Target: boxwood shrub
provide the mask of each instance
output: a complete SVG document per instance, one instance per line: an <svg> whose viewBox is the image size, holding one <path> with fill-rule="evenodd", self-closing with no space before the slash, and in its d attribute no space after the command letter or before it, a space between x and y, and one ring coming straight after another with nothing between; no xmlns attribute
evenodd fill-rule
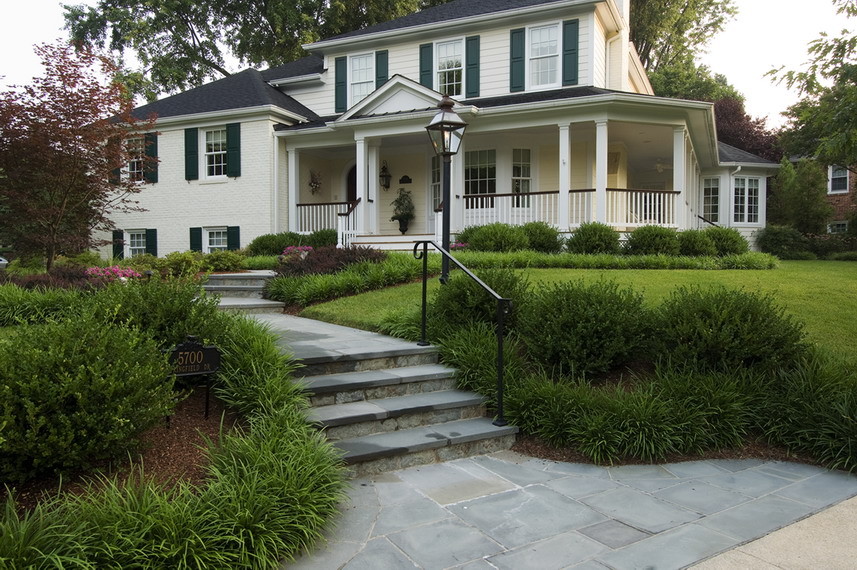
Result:
<svg viewBox="0 0 857 570"><path fill-rule="evenodd" d="M749 245L746 239L735 229L716 226L706 227L704 232L714 243L718 256L737 255L749 252Z"/></svg>
<svg viewBox="0 0 857 570"><path fill-rule="evenodd" d="M605 224L598 222L582 223L572 234L565 243L569 253L588 254L618 254L621 249L619 235L613 228Z"/></svg>
<svg viewBox="0 0 857 570"><path fill-rule="evenodd" d="M554 254L559 253L563 246L563 242L558 230L554 227L544 222L530 222L520 226L528 239L530 249L543 253L550 254Z"/></svg>
<svg viewBox="0 0 857 570"><path fill-rule="evenodd" d="M673 229L654 225L646 225L637 228L629 234L626 242L624 248L625 253L632 255L663 255L674 256L679 254L680 248L677 232Z"/></svg>
<svg viewBox="0 0 857 570"><path fill-rule="evenodd" d="M474 226L467 228L457 236L458 242L468 243L468 248L475 251L492 252L507 252L528 249L530 246L527 234L522 227L498 222L480 226Z"/></svg>
<svg viewBox="0 0 857 570"><path fill-rule="evenodd" d="M717 249L711 237L702 230L686 230L678 233L679 247L679 253L684 256L690 256L694 257L703 256L713 256L717 255Z"/></svg>

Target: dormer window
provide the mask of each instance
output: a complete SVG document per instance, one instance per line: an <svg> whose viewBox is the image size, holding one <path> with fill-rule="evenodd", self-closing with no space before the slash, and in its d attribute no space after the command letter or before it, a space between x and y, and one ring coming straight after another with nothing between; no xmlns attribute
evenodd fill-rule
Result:
<svg viewBox="0 0 857 570"><path fill-rule="evenodd" d="M437 92L453 97L459 97L463 95L464 73L464 43L462 39L447 41L436 43L436 62Z"/></svg>
<svg viewBox="0 0 857 570"><path fill-rule="evenodd" d="M369 95L375 89L375 82L374 63L375 57L373 53L369 53L350 57L349 60L349 83L350 105L354 105Z"/></svg>
<svg viewBox="0 0 857 570"><path fill-rule="evenodd" d="M559 24L529 28L528 56L530 88L543 88L559 86Z"/></svg>

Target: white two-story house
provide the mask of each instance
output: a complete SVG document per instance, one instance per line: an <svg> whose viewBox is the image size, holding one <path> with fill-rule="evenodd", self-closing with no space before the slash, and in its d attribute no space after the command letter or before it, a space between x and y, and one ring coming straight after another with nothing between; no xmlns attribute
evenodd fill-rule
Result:
<svg viewBox="0 0 857 570"><path fill-rule="evenodd" d="M453 233L475 223L544 221L567 233L589 220L602 222L624 232L649 223L687 230L711 223L736 228L748 237L765 223L766 179L778 165L717 142L712 104L655 97L629 36L629 0L457 0L444 5L305 46L308 57L266 71L249 70L138 108L139 117L157 114L157 132L145 134L146 152L159 158L157 170L141 174L140 204L146 211L115 216L114 253L125 255L243 247L260 234L339 227L341 242L403 247L436 231L441 190L441 162L435 155L425 129L445 93L455 100L455 110L468 124L460 152L452 159L450 221ZM391 219L391 202L401 187L411 192L417 215L405 236Z"/></svg>

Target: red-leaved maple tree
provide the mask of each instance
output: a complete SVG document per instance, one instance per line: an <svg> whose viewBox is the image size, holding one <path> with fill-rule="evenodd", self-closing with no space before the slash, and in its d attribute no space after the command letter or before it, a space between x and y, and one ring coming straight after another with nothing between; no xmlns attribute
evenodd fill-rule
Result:
<svg viewBox="0 0 857 570"><path fill-rule="evenodd" d="M76 51L72 45L44 45L34 48L45 70L44 76L33 79L32 84L0 93L0 243L10 245L16 254L23 257L44 256L48 270L60 252L73 254L104 243L94 238L98 233L112 229L109 213L139 209L132 196L143 188L140 183L120 174L132 158L139 158L139 148L128 142L153 127L154 117L142 122L131 116L133 102L122 85L113 80L116 68L108 59L87 51Z"/></svg>

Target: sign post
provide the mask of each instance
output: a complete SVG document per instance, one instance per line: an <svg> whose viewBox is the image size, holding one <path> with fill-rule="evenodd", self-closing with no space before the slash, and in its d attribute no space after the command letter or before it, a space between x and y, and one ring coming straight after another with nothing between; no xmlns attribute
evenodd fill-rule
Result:
<svg viewBox="0 0 857 570"><path fill-rule="evenodd" d="M206 390L205 409L205 419L209 417L209 395L211 382L210 378L220 369L220 353L216 346L205 346L200 343L197 337L188 335L185 342L176 346L169 356L169 361L173 368L173 372L176 377L201 376L206 378L205 386Z"/></svg>

